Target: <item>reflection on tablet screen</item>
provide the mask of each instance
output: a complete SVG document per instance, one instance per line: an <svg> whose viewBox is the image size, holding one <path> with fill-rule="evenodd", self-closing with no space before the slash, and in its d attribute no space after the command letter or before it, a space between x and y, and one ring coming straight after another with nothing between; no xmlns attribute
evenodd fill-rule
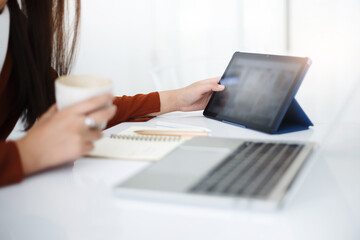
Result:
<svg viewBox="0 0 360 240"><path fill-rule="evenodd" d="M226 86L225 90L216 94L208 107L208 111L239 120L270 127L273 123L287 95L295 80L301 65L300 63L292 62L281 62L271 61L236 58L231 62L220 83Z"/></svg>

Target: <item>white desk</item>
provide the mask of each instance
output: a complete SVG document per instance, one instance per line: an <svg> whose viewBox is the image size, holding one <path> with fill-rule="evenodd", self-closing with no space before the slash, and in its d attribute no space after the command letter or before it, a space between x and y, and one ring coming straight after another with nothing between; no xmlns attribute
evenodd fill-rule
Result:
<svg viewBox="0 0 360 240"><path fill-rule="evenodd" d="M326 104L313 104L321 98L309 100L303 95L301 103L305 103L305 109L316 125L312 130L283 135L273 136L225 124L205 118L199 113L174 113L158 117L146 123L123 123L105 132L117 132L132 125L140 125L153 126L157 120L204 126L211 129L213 136L235 137L260 139L262 138L308 140L318 142L319 147L313 156L304 178L292 200L282 210L275 212L257 212L246 210L232 210L201 208L186 206L120 199L113 196L113 186L146 167L150 163L130 161L81 159L72 164L38 174L28 178L20 184L0 189L0 239L35 239L39 240L72 239L180 239L331 239L360 239L360 113L360 92L358 86L348 101L352 103L345 109L340 108L346 98L328 98L330 103L339 103L325 108ZM336 121L337 127L331 127Z"/></svg>

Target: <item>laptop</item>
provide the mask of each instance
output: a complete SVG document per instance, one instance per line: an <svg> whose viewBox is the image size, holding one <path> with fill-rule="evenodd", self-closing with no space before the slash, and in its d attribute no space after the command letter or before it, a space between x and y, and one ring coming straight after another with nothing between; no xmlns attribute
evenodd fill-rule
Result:
<svg viewBox="0 0 360 240"><path fill-rule="evenodd" d="M293 188L296 179L314 148L314 144L309 142L287 142L254 140L233 138L203 137L195 137L181 145L157 162L127 180L116 187L116 194L127 198L170 202L203 206L267 209L274 209L282 207ZM235 81L243 85L235 84L241 93L245 94L247 86L242 83L251 84L251 90L258 88L261 93L265 85L264 80L272 81L270 92L259 97L273 108L271 112L266 108L260 108L255 104L256 109L249 109L248 100L230 99L237 98L237 94L224 94L221 98L231 98L221 100L218 95L215 106L211 100L205 110L206 114L211 114L215 118L220 115L224 119L229 119L235 122L242 121L250 124L251 128L258 130L264 130L270 133L277 129L286 110L295 94L307 69L307 59L265 55L235 53L222 78L223 82L229 84L226 89L233 88ZM232 112L222 107L226 101L231 103ZM245 105L249 118L242 114L235 114L242 111ZM242 79L246 74L251 77L251 81ZM229 71L236 74L227 77ZM281 87L279 91L273 89L277 86ZM270 120L263 117L264 116L271 116ZM271 73L271 79L266 75ZM250 97L255 101L256 97Z"/></svg>

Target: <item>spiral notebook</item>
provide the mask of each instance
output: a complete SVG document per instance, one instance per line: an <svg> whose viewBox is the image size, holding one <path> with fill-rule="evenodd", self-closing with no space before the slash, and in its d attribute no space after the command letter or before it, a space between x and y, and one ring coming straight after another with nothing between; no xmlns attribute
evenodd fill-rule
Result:
<svg viewBox="0 0 360 240"><path fill-rule="evenodd" d="M144 135L140 135L134 132L140 130L151 130L156 128L142 127L131 127L121 132L105 137L95 142L95 149L89 153L88 156L95 157L119 159L130 160L155 161L160 159L190 138L175 136L166 136Z"/></svg>

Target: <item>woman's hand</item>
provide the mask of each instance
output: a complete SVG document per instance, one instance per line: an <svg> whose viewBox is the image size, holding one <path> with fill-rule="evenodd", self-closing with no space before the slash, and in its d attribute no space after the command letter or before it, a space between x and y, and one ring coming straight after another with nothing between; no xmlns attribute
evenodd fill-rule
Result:
<svg viewBox="0 0 360 240"><path fill-rule="evenodd" d="M190 111L203 110L208 103L213 92L217 92L225 90L225 85L219 85L220 78L218 77L196 82L184 88L178 90L179 108L180 111Z"/></svg>
<svg viewBox="0 0 360 240"><path fill-rule="evenodd" d="M160 96L161 112L150 115L155 116L162 114L173 111L190 111L203 110L206 106L213 92L223 91L226 87L223 85L219 85L220 77L217 77L196 82L184 88L173 90L161 92L159 94Z"/></svg>
<svg viewBox="0 0 360 240"><path fill-rule="evenodd" d="M104 94L79 103L58 111L55 104L42 116L28 132L26 136L16 142L19 150L25 175L30 174L38 171L74 160L89 152L93 149L93 141L101 138L102 134L101 130L91 128L84 122L87 117L92 118L96 124L100 124L109 120L114 116L116 109L114 105L103 107L112 101L112 94Z"/></svg>

